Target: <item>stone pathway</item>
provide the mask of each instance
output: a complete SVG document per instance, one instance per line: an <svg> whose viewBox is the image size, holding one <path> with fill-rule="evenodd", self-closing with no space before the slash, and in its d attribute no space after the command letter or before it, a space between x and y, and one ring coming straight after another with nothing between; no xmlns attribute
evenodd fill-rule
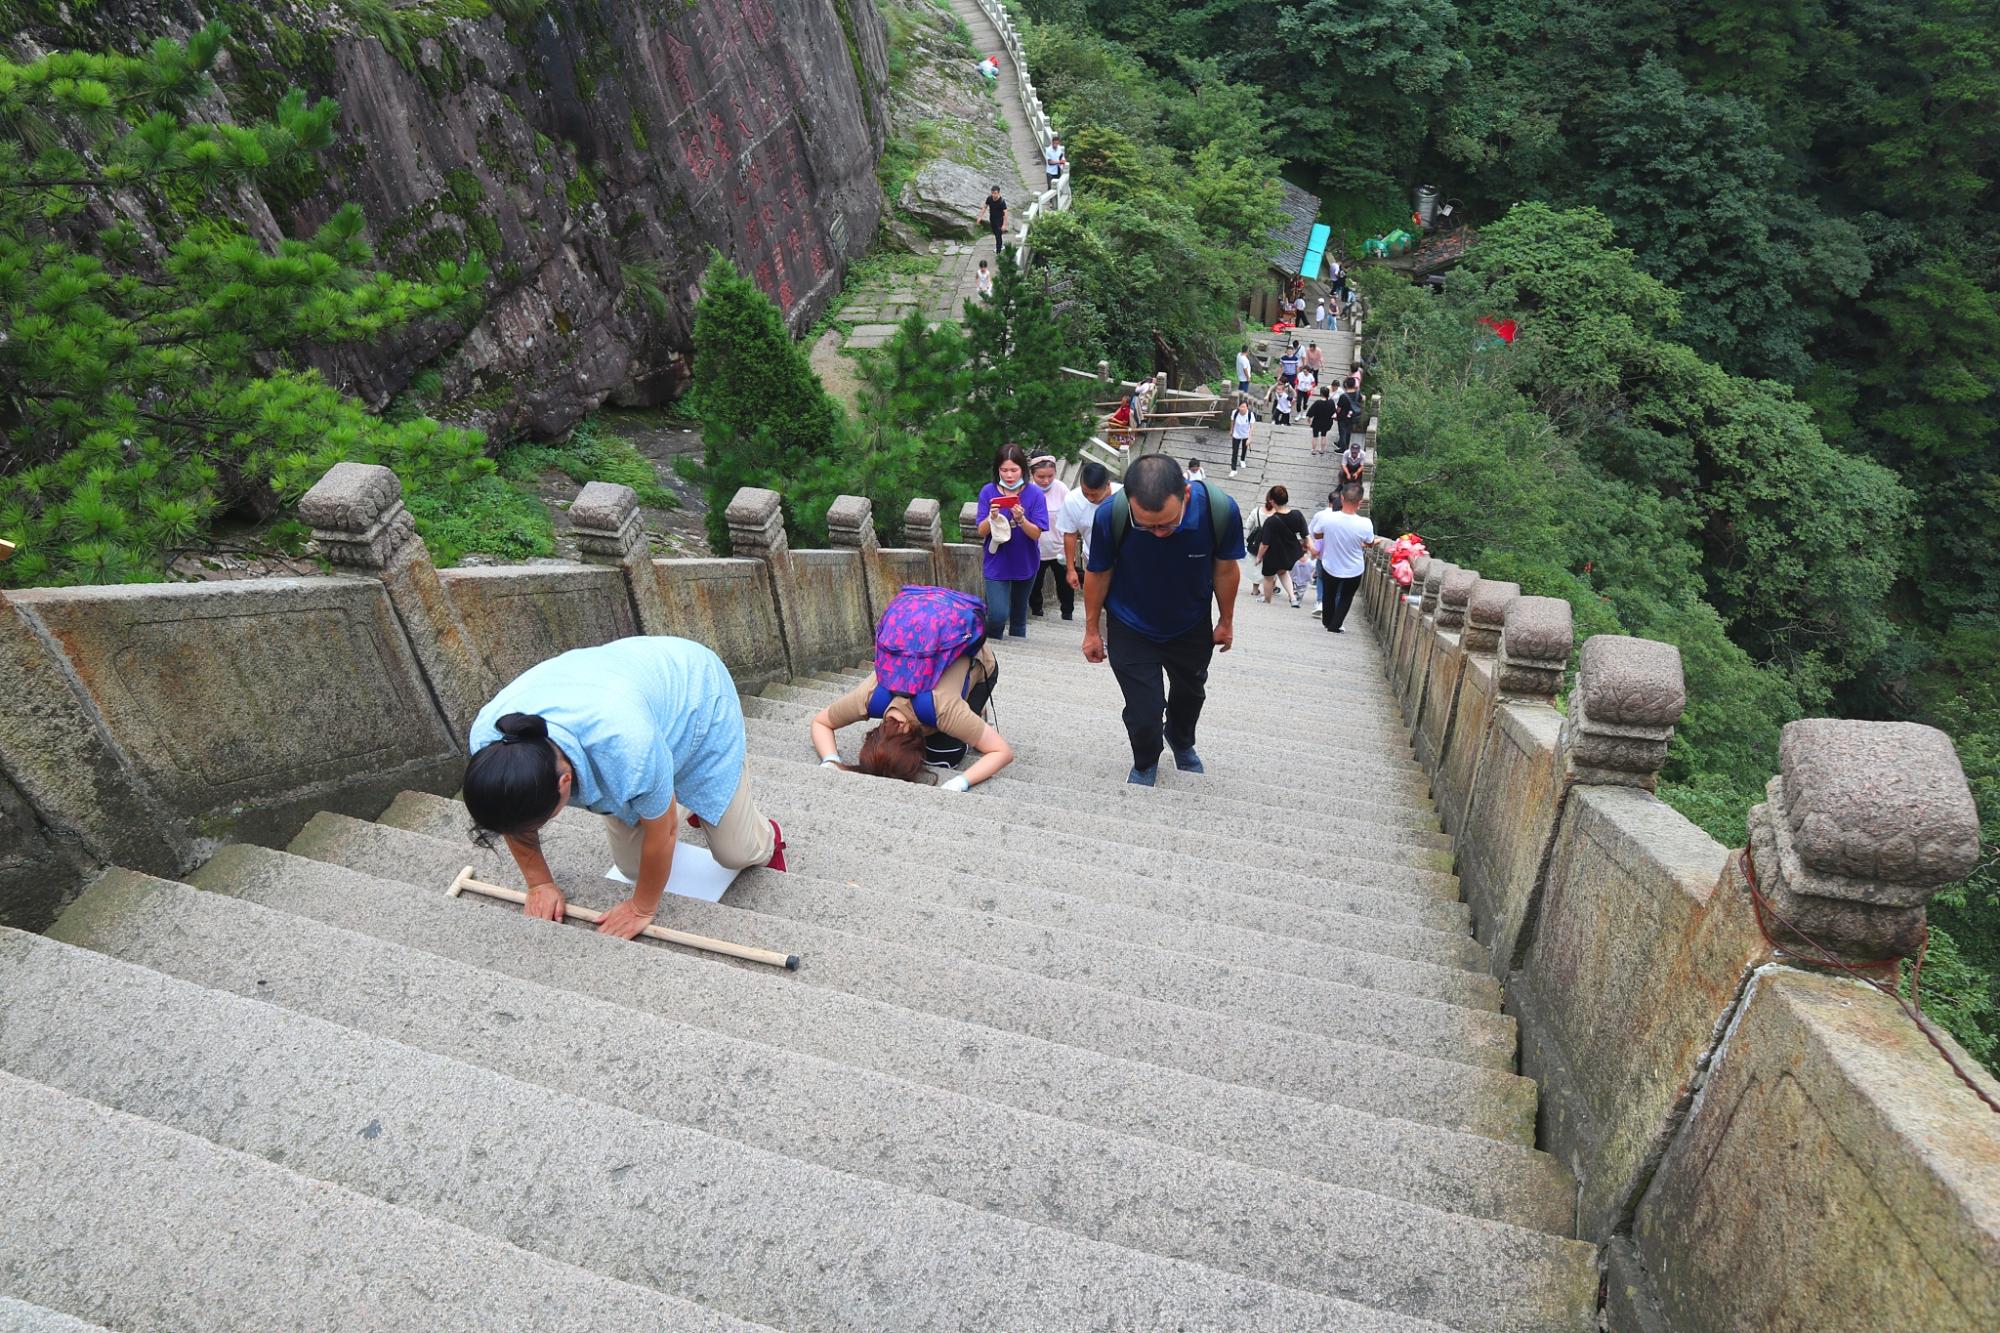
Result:
<svg viewBox="0 0 2000 1333"><path fill-rule="evenodd" d="M850 367L842 363L842 353L881 347L894 334L896 324L916 309L932 322L961 321L965 303L976 296L978 262L995 254L987 234L972 239L939 239L928 246L936 266L927 273L894 276L860 291L842 308L841 319L848 331L832 330L812 348L811 361L831 393L850 401L854 377ZM1022 210L1041 191L1042 159L1018 91L1014 63L990 20L975 0L952 0L951 10L968 26L977 55L994 55L1001 63L996 102L1006 124L1018 179L1001 183L1012 210Z"/></svg>

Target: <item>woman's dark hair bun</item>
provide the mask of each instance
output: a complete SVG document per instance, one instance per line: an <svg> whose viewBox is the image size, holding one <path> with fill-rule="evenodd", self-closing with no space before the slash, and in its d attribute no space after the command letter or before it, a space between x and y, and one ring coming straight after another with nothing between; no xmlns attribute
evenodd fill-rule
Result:
<svg viewBox="0 0 2000 1333"><path fill-rule="evenodd" d="M518 712L513 712L500 717L495 725L498 732L508 741L523 740L545 740L549 736L546 720L537 715Z"/></svg>

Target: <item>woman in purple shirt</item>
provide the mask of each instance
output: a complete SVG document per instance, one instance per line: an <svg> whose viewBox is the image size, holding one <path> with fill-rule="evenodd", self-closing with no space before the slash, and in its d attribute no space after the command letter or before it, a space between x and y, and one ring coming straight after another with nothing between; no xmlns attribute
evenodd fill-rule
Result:
<svg viewBox="0 0 2000 1333"><path fill-rule="evenodd" d="M1026 485L1028 458L1018 444L1002 444L995 457L994 481L982 488L978 501L978 533L985 547L983 566L986 593L988 638L998 638L1004 631L1015 637L1025 637L1030 592L1040 569L1039 537L1048 524L1046 498L1036 487Z"/></svg>

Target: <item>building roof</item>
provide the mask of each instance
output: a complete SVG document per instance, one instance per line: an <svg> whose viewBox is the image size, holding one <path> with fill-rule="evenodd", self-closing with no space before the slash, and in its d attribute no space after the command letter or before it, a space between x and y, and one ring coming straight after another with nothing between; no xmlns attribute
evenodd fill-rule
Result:
<svg viewBox="0 0 2000 1333"><path fill-rule="evenodd" d="M1287 274L1297 274L1300 270L1320 208L1320 200L1318 196L1281 179L1279 206L1285 217L1284 223L1274 231L1268 253L1271 265Z"/></svg>

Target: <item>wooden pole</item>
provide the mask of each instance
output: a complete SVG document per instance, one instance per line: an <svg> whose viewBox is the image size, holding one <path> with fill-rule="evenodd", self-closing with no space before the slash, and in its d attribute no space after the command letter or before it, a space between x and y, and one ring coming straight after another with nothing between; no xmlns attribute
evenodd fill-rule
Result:
<svg viewBox="0 0 2000 1333"><path fill-rule="evenodd" d="M799 955L746 946L649 924L640 931L643 936L749 961L797 971L800 961ZM474 867L469 865L464 867L448 888L448 895L455 897L468 890L482 895L517 904L525 904L527 897L525 892L473 879ZM592 924L601 923L605 914L566 902L566 915Z"/></svg>

